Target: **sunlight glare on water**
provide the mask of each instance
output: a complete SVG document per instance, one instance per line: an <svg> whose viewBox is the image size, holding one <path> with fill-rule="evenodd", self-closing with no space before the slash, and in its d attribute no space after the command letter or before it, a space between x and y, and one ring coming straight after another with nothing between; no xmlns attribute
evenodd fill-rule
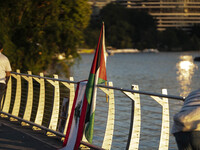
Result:
<svg viewBox="0 0 200 150"><path fill-rule="evenodd" d="M180 95L182 96L186 96L190 91L191 93L190 83L191 85L192 77L193 75L195 70L199 68L198 67L197 65L193 63L193 57L189 55L179 56L180 61L176 64L177 70L178 68L177 75L177 79L181 87L181 90Z"/></svg>

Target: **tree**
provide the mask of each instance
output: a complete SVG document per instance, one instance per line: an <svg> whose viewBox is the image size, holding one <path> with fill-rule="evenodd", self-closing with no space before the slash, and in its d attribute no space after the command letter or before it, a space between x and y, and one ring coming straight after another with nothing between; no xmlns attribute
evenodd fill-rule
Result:
<svg viewBox="0 0 200 150"><path fill-rule="evenodd" d="M179 42L179 40L176 33L174 29L168 29L162 32L160 32L159 37L159 41L161 50L168 51L172 51L172 49L179 49L180 45L178 44Z"/></svg>
<svg viewBox="0 0 200 150"><path fill-rule="evenodd" d="M157 34L155 21L154 21L152 17L145 12L140 11L132 9L129 9L122 6L114 3L110 3L101 9L98 21L96 18L90 22L90 26L91 27L87 28L87 33L96 33L93 31L96 31L98 26L96 23L101 24L99 22L105 21L106 33L106 44L113 47L120 48L144 48L144 46L148 47L148 46L152 47L156 47L157 46L156 42L156 38ZM87 39L86 40L87 45L89 45L90 44Z"/></svg>
<svg viewBox="0 0 200 150"><path fill-rule="evenodd" d="M13 70L17 69L21 69L23 71L31 70L35 74L44 71L48 68L53 66L58 63L67 67L66 62L62 62L57 59L56 54L64 53L66 58L73 57L73 58L78 56L76 49L83 41L83 31L87 26L89 22L90 18L91 10L90 6L86 0L32 0L28 1L24 0L8 0L6 1L0 0L0 33L2 36L0 40L3 41L5 51L9 58L11 62Z"/></svg>
<svg viewBox="0 0 200 150"><path fill-rule="evenodd" d="M120 20L119 19L116 23L116 24L111 25L110 28L108 25L106 32L107 30L107 38L105 39L109 39L108 40L107 44L110 45L111 45L118 48L132 48L133 46L133 42L131 38L131 28L134 28L132 27L126 22L124 22Z"/></svg>

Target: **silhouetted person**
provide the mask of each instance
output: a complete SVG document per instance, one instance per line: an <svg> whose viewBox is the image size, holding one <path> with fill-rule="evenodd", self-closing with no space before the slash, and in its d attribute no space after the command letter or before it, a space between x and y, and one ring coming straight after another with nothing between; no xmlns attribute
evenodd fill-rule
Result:
<svg viewBox="0 0 200 150"><path fill-rule="evenodd" d="M5 55L2 54L3 48L3 46L1 42L0 45L0 104L1 104L2 98L6 90L8 80L10 76L11 68L10 63L8 59ZM0 106L0 112L1 110L1 105Z"/></svg>
<svg viewBox="0 0 200 150"><path fill-rule="evenodd" d="M197 90L192 92L185 98L184 104L180 111L174 116L174 124L172 128L172 133L174 134L177 144L179 150L200 150L200 89Z"/></svg>

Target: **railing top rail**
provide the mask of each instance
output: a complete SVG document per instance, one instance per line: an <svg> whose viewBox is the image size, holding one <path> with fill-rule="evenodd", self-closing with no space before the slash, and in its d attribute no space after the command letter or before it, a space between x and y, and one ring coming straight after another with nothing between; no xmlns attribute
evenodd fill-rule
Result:
<svg viewBox="0 0 200 150"><path fill-rule="evenodd" d="M62 79L53 78L49 77L45 77L37 75L32 75L23 73L11 72L11 74L20 75L22 76L33 77L41 79L51 80L56 81L65 82L77 84L79 82L73 81Z"/></svg>
<svg viewBox="0 0 200 150"><path fill-rule="evenodd" d="M156 93L149 92L137 90L127 89L115 87L101 85L97 85L97 87L102 87L106 88L111 89L122 91L130 92L133 93L137 93L145 95L148 95L161 97L173 99L180 100L184 101L186 99L184 97L171 95L167 95Z"/></svg>
<svg viewBox="0 0 200 150"><path fill-rule="evenodd" d="M102 85L97 85L97 87L101 87L109 89L113 89L116 90L124 92L123 91L127 92L136 93L137 93L145 95L155 96L167 98L178 100L180 100L184 101L185 99L185 97L170 95L166 95L158 93L149 92L137 90L127 89L115 87ZM56 81L65 82L77 84L78 83L77 81L73 81L62 79L58 79L49 77L45 77L36 75L32 75L23 73L20 73L12 72L12 74L25 76L29 77L33 77L43 79Z"/></svg>

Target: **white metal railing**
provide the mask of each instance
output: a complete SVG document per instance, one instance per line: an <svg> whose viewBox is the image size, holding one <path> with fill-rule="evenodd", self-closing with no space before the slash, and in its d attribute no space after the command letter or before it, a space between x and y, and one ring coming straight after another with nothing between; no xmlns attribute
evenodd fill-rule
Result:
<svg viewBox="0 0 200 150"><path fill-rule="evenodd" d="M29 70L27 74L21 73L18 69L16 72L12 72L11 77L8 83L5 98L1 105L2 107L2 117L10 116L10 120L14 121L18 120L22 121L22 125L32 125L34 130L46 130L48 136L58 135L64 137L67 127L69 117L75 93L75 82L71 76L69 80L60 80L56 74L53 78L45 77L42 72L39 76L33 75ZM141 102L140 95L148 95L160 105L162 109L162 119L160 137L159 149L164 150L169 148L170 124L169 103L168 99L184 100L183 97L167 95L167 89L162 89L162 94L140 91L138 85L133 85L133 89L125 89L114 87L112 82L108 82L108 86L98 85L99 89L109 97L109 102L101 104L104 109L98 111L98 102L97 105L97 109L96 116L103 114L104 116L96 119L97 126L106 125L103 132L101 128L96 130L96 136L102 136L102 140L97 140L95 144L99 142L98 146L104 149L124 149L124 148L117 146L118 142L115 145L115 137L119 137L120 132L124 132L122 128L125 128L125 132L127 132L126 137L122 136L125 140L126 145L125 149L139 149L141 133ZM131 103L126 109L130 108L132 110L128 113L130 122L128 125L122 122L122 118L118 122L118 112L123 108L118 108L120 104L117 104L116 93L114 96L114 91L119 91L125 94ZM87 144L84 138L82 143L92 147L91 145ZM115 135L115 130L117 130L116 136ZM102 121L99 124L98 121ZM97 146L96 149L100 149ZM121 115L123 116L123 111Z"/></svg>

